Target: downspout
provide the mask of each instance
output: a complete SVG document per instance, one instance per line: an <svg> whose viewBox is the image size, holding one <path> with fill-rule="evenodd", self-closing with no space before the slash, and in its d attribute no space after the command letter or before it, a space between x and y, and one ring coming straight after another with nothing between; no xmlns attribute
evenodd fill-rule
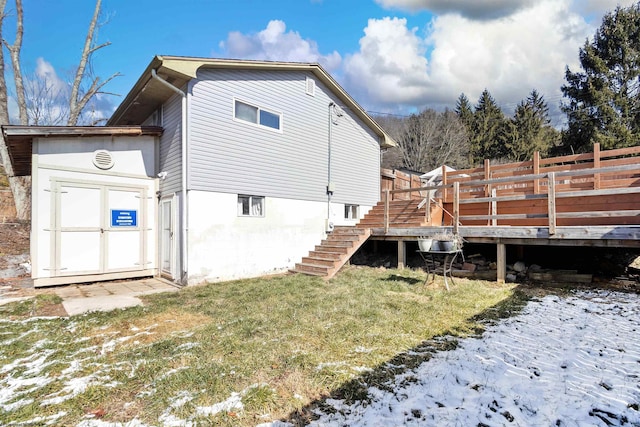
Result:
<svg viewBox="0 0 640 427"><path fill-rule="evenodd" d="M326 188L328 200L327 209L327 218L326 231L330 231L331 227L331 200L333 192L333 185L331 180L331 176L332 144L332 119L331 114L335 104L334 102L330 102L328 108L328 160L327 183L327 188Z"/></svg>
<svg viewBox="0 0 640 427"><path fill-rule="evenodd" d="M188 251L187 247L188 241L188 206L187 183L187 94L183 91L157 75L156 69L151 69L151 76L163 85L181 96L182 100L181 111L181 166L182 202L181 230L180 234L181 254L181 276L180 281L186 285L188 270Z"/></svg>

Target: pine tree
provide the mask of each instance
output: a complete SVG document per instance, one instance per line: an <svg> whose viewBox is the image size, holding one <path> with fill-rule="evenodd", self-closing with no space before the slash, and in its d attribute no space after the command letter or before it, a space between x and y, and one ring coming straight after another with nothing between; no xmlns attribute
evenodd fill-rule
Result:
<svg viewBox="0 0 640 427"><path fill-rule="evenodd" d="M640 2L627 8L617 7L614 11L604 16L601 26L596 32L592 42L586 41L579 53L582 72L573 72L567 67L565 78L568 84L562 86L562 92L568 100L562 107L568 118L568 128L564 135L563 144L577 151L588 151L596 141L605 149L638 145L640 142Z"/></svg>
<svg viewBox="0 0 640 427"><path fill-rule="evenodd" d="M522 100L517 106L511 123L510 130L511 134L505 145L508 152L509 159L518 161L531 159L535 151L538 151L545 155L554 142L554 136L558 133L550 126L549 109L547 104L543 97L534 89L526 100Z"/></svg>
<svg viewBox="0 0 640 427"><path fill-rule="evenodd" d="M504 157L507 153L504 147L504 133L507 123L503 113L487 89L482 92L474 111L473 130L470 139L470 151L474 163L480 163L484 159L494 159Z"/></svg>

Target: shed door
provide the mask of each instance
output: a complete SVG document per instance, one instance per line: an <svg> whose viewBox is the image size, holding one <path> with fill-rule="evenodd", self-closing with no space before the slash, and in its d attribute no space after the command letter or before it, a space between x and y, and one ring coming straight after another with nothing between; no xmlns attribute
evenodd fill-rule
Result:
<svg viewBox="0 0 640 427"><path fill-rule="evenodd" d="M145 195L145 188L121 187L110 185L71 183L59 183L55 218L60 222L56 228L55 275L78 275L140 270L144 268L143 264L145 243L145 236L143 224L145 216L143 200Z"/></svg>

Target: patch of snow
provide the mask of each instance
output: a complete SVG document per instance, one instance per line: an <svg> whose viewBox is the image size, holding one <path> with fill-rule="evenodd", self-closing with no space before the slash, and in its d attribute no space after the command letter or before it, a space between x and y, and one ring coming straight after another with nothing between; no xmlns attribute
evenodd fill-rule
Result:
<svg viewBox="0 0 640 427"><path fill-rule="evenodd" d="M175 348L178 350L188 350L199 347L200 345L200 343L188 342L190 343L184 343Z"/></svg>
<svg viewBox="0 0 640 427"><path fill-rule="evenodd" d="M211 406L205 407L197 407L196 410L198 415L208 416L215 415L223 411L227 412L237 410L242 410L244 407L242 403L242 397L241 393L237 393L233 392L229 398L222 402L217 403Z"/></svg>
<svg viewBox="0 0 640 427"><path fill-rule="evenodd" d="M488 327L482 337L461 340L457 349L438 353L415 369L396 376L390 385L394 392L373 387L369 388L370 401L347 405L343 401L327 399L326 403L334 407L335 413L317 412L321 417L309 425L317 426L347 425L351 426L492 425L592 425L599 426L640 425L640 412L633 407L640 403L640 389L637 382L640 377L640 300L639 295L594 291L580 293L568 298L548 296L538 301L531 301L522 313Z"/></svg>

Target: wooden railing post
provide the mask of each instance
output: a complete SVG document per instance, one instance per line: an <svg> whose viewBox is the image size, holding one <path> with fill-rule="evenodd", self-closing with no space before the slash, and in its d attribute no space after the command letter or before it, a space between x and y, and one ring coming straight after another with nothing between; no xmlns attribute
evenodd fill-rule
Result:
<svg viewBox="0 0 640 427"><path fill-rule="evenodd" d="M493 199L491 202L491 214L493 217L491 220L491 225L493 226L497 226L498 224L497 213L498 215L497 208L497 202L496 198L497 196L497 192L495 188L494 189L493 187L491 196Z"/></svg>
<svg viewBox="0 0 640 427"><path fill-rule="evenodd" d="M491 173L490 160L485 158L484 163L484 179L486 180L490 180L491 178ZM485 184L485 197L486 197L490 196L491 192L491 184L487 184L486 186Z"/></svg>
<svg viewBox="0 0 640 427"><path fill-rule="evenodd" d="M442 185L445 186L446 186L448 182L447 178L446 167L444 164L442 167ZM444 204L447 200L447 189L445 188L443 188L443 202Z"/></svg>
<svg viewBox="0 0 640 427"><path fill-rule="evenodd" d="M453 199L453 230L454 234L458 234L459 218L460 214L459 210L460 190L460 182L456 181L453 186L454 190Z"/></svg>
<svg viewBox="0 0 640 427"><path fill-rule="evenodd" d="M594 143L594 152L593 167L594 169L598 169L601 167L600 162L600 144L598 143ZM599 190L600 188L600 174L594 174L594 178L593 176L594 182L594 190Z"/></svg>
<svg viewBox="0 0 640 427"><path fill-rule="evenodd" d="M536 175L540 173L540 151L535 151L533 157L533 174ZM540 184L539 179L534 179L533 184L533 194L540 194Z"/></svg>
<svg viewBox="0 0 640 427"><path fill-rule="evenodd" d="M390 193L388 189L385 191L385 195L384 216L384 227L385 233L387 233L389 228L389 201Z"/></svg>
<svg viewBox="0 0 640 427"><path fill-rule="evenodd" d="M548 175L548 216L549 230L548 232L550 236L554 235L556 232L556 210L555 187L555 173L551 171Z"/></svg>

